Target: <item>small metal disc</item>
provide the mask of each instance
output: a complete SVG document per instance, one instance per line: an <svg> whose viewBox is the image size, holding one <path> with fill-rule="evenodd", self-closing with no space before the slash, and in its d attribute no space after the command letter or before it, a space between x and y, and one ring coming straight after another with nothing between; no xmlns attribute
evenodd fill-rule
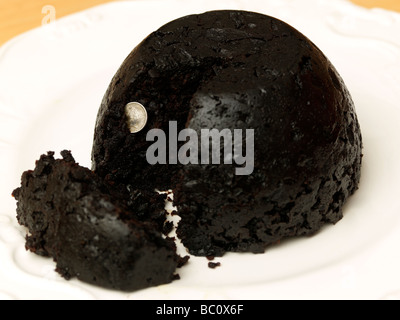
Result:
<svg viewBox="0 0 400 320"><path fill-rule="evenodd" d="M141 104L137 102L132 102L127 104L125 108L125 112L127 119L127 124L131 133L137 133L141 131L145 126L147 122L148 118L148 115L146 110L144 106Z"/></svg>

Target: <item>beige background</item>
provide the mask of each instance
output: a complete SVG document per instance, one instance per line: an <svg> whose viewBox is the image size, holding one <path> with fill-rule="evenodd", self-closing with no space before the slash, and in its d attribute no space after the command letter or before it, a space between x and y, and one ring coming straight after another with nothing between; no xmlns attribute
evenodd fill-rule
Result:
<svg viewBox="0 0 400 320"><path fill-rule="evenodd" d="M42 13L42 8L47 5L50 5L56 8L56 16L57 18L89 8L99 4L101 4L114 1L112 0L0 0L0 45L17 35L33 28L40 26L43 20L46 15ZM400 12L400 0L351 0L352 2L369 8L378 7L393 10Z"/></svg>

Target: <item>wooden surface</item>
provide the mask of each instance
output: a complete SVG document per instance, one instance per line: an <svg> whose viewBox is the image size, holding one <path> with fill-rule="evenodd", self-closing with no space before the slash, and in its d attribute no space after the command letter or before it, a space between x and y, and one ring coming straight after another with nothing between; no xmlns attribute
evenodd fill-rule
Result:
<svg viewBox="0 0 400 320"><path fill-rule="evenodd" d="M49 21L54 18L58 18L92 7L96 5L114 1L115 0L0 0L0 45L17 35ZM400 12L400 0L351 0L352 2L369 8L378 7L393 10Z"/></svg>

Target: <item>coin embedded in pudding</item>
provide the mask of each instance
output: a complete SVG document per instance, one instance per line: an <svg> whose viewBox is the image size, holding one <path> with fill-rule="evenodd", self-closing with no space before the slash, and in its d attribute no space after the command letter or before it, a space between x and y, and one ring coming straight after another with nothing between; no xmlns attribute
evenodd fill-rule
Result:
<svg viewBox="0 0 400 320"><path fill-rule="evenodd" d="M144 106L141 104L137 102L132 102L127 104L125 108L125 112L127 119L127 124L131 133L136 133L141 131L145 126L147 122L148 117L147 112Z"/></svg>

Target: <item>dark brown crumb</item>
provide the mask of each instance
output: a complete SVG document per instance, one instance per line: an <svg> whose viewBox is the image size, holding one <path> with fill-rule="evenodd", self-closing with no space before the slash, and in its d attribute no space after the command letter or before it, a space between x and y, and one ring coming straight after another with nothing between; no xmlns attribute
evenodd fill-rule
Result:
<svg viewBox="0 0 400 320"><path fill-rule="evenodd" d="M209 262L208 265L209 268L214 269L221 266L221 263L219 262L213 263L215 262Z"/></svg>
<svg viewBox="0 0 400 320"><path fill-rule="evenodd" d="M63 158L66 162L70 162L75 163L75 160L73 156L72 155L71 151L64 150L60 152L62 153L61 154Z"/></svg>
<svg viewBox="0 0 400 320"><path fill-rule="evenodd" d="M213 256L207 256L206 258L210 261L214 260L216 258Z"/></svg>
<svg viewBox="0 0 400 320"><path fill-rule="evenodd" d="M179 214L178 213L176 210L174 210L171 212L171 216L175 216Z"/></svg>
<svg viewBox="0 0 400 320"><path fill-rule="evenodd" d="M181 279L179 274L174 274L173 277L172 281L173 279L173 281L178 280L180 280Z"/></svg>
<svg viewBox="0 0 400 320"><path fill-rule="evenodd" d="M165 223L163 227L163 233L164 235L168 235L173 229L174 225L173 222L169 221L165 222Z"/></svg>
<svg viewBox="0 0 400 320"><path fill-rule="evenodd" d="M180 268L187 264L188 260L189 262L190 256L187 256L183 257L178 256L178 262L177 267Z"/></svg>

